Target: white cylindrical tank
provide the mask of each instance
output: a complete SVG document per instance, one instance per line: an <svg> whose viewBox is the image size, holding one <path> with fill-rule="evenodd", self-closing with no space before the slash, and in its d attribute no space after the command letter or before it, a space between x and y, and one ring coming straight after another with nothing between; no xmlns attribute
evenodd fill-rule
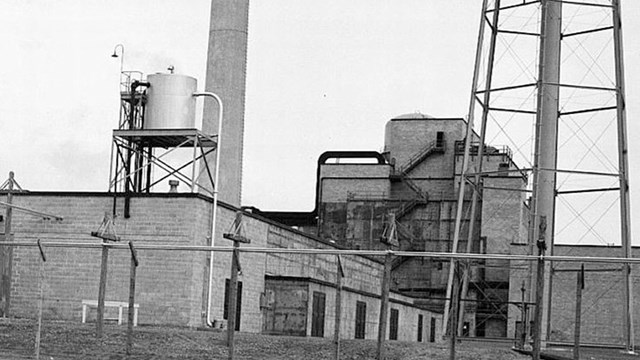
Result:
<svg viewBox="0 0 640 360"><path fill-rule="evenodd" d="M196 100L193 94L197 88L197 82L195 78L183 75L173 74L162 74L160 73L151 75L146 78L150 85L147 91L147 101L143 129L174 129L195 128L195 112Z"/></svg>

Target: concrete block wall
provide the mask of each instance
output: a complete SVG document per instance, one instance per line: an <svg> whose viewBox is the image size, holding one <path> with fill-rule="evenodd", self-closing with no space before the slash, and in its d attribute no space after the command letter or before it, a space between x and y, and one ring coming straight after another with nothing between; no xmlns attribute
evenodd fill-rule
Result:
<svg viewBox="0 0 640 360"><path fill-rule="evenodd" d="M382 199L388 197L390 192L389 182L388 178L369 179L360 179L356 178L346 179L324 178L321 181L321 198L323 203L332 202L346 202L349 194L355 194L360 197L368 197Z"/></svg>
<svg viewBox="0 0 640 360"><path fill-rule="evenodd" d="M346 246L345 242L347 229L346 216L347 218L347 201L343 202L323 202L319 204L318 214L319 222L318 229L320 238L321 238L336 242L344 246Z"/></svg>
<svg viewBox="0 0 640 360"><path fill-rule="evenodd" d="M385 152L389 152L391 157L395 159L396 167L402 167L413 156L434 140L438 131L443 131L446 145L445 152L445 156L439 155L428 157L422 165L412 171L411 176L416 177L430 176L441 177L450 177L453 173L453 164L452 155L446 155L454 153L454 144L456 140L464 139L466 130L466 122L462 119L441 119L429 118L425 119L393 119L387 122L385 129Z"/></svg>
<svg viewBox="0 0 640 360"><path fill-rule="evenodd" d="M332 283L336 283L336 274L337 268L335 255L279 254L268 254L266 261L266 274L280 276L307 277ZM378 291L383 267L379 261L360 256L342 255L341 260L343 270L347 274L342 284L359 290L372 292ZM283 227L271 226L268 233L268 247L308 249L329 249L337 247L329 243L321 242L302 233L292 231Z"/></svg>
<svg viewBox="0 0 640 360"><path fill-rule="evenodd" d="M354 249L365 249L386 250L388 245L382 242L381 239L389 210L387 201L352 200L347 202L346 223L345 246Z"/></svg>
<svg viewBox="0 0 640 360"><path fill-rule="evenodd" d="M581 333L582 343L622 344L623 304L623 275L619 270L621 265L585 261L585 287L583 291ZM554 262L555 269L552 283L551 324L550 340L555 341L573 341L575 322L575 310L577 279L577 271L567 271L580 269L580 263L572 262ZM531 283L535 265L524 261L512 261L512 269L510 279L510 301L520 301L521 296L520 287L525 283L527 301L534 302L535 283ZM569 245L554 245L554 255L579 256L616 257L622 256L621 246ZM636 320L640 315L640 276L635 275L639 270L635 265L632 269L633 295L633 315ZM515 335L515 322L520 320L520 311L510 306L508 336ZM527 245L513 246L512 254L526 254L538 251ZM634 331L636 343L639 339L640 324L634 320ZM634 257L640 256L640 249L633 247ZM531 306L529 317L531 321L534 310Z"/></svg>
<svg viewBox="0 0 640 360"><path fill-rule="evenodd" d="M343 286L371 293L379 293L384 267L382 263L375 262L368 258L357 256L341 256L342 265L345 273L345 277L342 282Z"/></svg>
<svg viewBox="0 0 640 360"><path fill-rule="evenodd" d="M410 258L402 262L398 267L393 269L392 277L394 286L394 289L398 289L406 291L421 293L435 289L443 289L447 286L449 262L440 259Z"/></svg>
<svg viewBox="0 0 640 360"><path fill-rule="evenodd" d="M296 296L299 301L289 307L288 312L299 312L299 307L306 303L307 309L306 323L299 320L299 314L295 316L297 326L305 325L305 335L310 336L311 332L312 303L311 298L313 291L320 291L326 294L325 331L325 337L333 336L335 307L335 286L322 284L335 284L337 280L337 264L335 255L273 254L267 254L265 274L268 283L272 282L268 277L289 277L293 279L288 281L298 295L300 288L299 279L310 279L307 297ZM367 302L367 323L366 334L367 338L376 338L379 313L379 296L383 269L383 265L380 261L360 256L341 255L341 263L345 276L342 281L344 287L343 296L343 320L341 330L344 338L355 338L355 308L356 300ZM333 244L320 241L300 232L271 223L267 231L267 247L311 249L336 248ZM441 315L417 308L410 305L415 299L393 293L392 298L396 299L397 307L406 319L401 318L400 322L414 318L416 324L403 328L399 327L399 340L415 341L417 334L417 312L423 314L426 327L432 316L440 321ZM277 286L274 282L265 290L267 299L271 299L270 292ZM423 338L428 339L426 329ZM283 325L274 319L273 323ZM284 317L280 315L279 319L283 321Z"/></svg>
<svg viewBox="0 0 640 360"><path fill-rule="evenodd" d="M380 309L380 300L379 295L354 292L344 287L341 296L341 311L340 334L341 339L355 339L356 304L358 300L366 303L366 314L365 339L377 339ZM389 309L395 309L399 311L398 326L398 341L417 341L418 327L418 315L423 315L423 342L427 342L429 338L429 325L432 318L436 319L436 342L442 341L442 337L438 326L441 321L442 315L412 305L413 299L393 292L390 295ZM325 310L324 337L333 337L335 333L336 287L310 282L308 287L307 306L306 336L310 336L312 323L312 300L313 292L317 291L325 294ZM386 333L386 339L389 340L389 327ZM386 325L389 326L389 318Z"/></svg>
<svg viewBox="0 0 640 360"><path fill-rule="evenodd" d="M140 266L137 271L136 302L140 304L139 323L168 323L195 326L200 324L202 304L202 268L205 264L206 256L202 253L155 251L139 251ZM14 203L20 206L62 216L64 220L60 222L47 221L21 212L14 212L13 227L15 241L33 241L40 239L45 244L49 241L99 244L100 240L90 236L91 232L97 230L105 213L112 211L113 195L101 193L27 193L14 196ZM203 245L206 241L207 223L198 213L205 212L208 202L195 196L144 196L131 198L131 217L127 219L120 217L116 218L116 231L123 241L132 241L136 244L162 244ZM101 255L101 249L45 248L48 258L45 267L46 293L45 316L54 319L79 320L81 315L81 299L97 300ZM32 317L37 303L40 261L38 252L33 247L17 247L14 251L14 258L12 278L12 315L22 317ZM129 250L111 249L109 253L107 289L106 300L128 301L130 259ZM116 208L118 213L122 213L123 200L119 196Z"/></svg>
<svg viewBox="0 0 640 360"><path fill-rule="evenodd" d="M623 272L614 270L620 269L621 265L614 264L585 262L585 287L583 291L582 308L581 337L583 342L588 342L612 344L623 344L623 338ZM555 270L553 280L551 311L551 339L559 341L573 340L573 336L575 316L575 295L577 283L577 272L565 270L572 269L576 270L580 268L580 263L554 262ZM613 257L618 257L622 256L621 246L582 246L554 245L554 255ZM638 319L640 318L640 282L639 269L636 265L632 267L634 333L636 342L640 339ZM640 248L633 247L633 257L640 257Z"/></svg>
<svg viewBox="0 0 640 360"><path fill-rule="evenodd" d="M430 201L446 200L451 201L457 198L457 193L453 191L454 187L453 183L454 179L453 177L442 178L426 177L417 177L409 176L410 180L425 194ZM395 182L391 182L390 198L394 200L403 200L405 201L415 199L418 197L417 193L404 181L399 181Z"/></svg>
<svg viewBox="0 0 640 360"><path fill-rule="evenodd" d="M380 303L379 298L377 298L358 293L347 291L343 291L341 295L342 302L341 307L341 339L355 339L356 303L359 301L366 303L365 328L365 339L377 339L379 319ZM335 314L335 292L331 295L333 307L328 311L330 323L324 328L330 332L333 337L335 324L334 320Z"/></svg>
<svg viewBox="0 0 640 360"><path fill-rule="evenodd" d="M366 302L366 316L365 339L377 339L380 312L380 301L379 297L365 295L343 290L341 297L341 312L340 333L342 339L355 339L356 301ZM395 293L390 293L389 309L397 309L399 313L398 324L398 341L417 341L418 325L418 315L423 315L423 342L427 342L429 333L428 326L431 318L435 318L437 322L441 321L441 315L409 305L407 301L411 299ZM333 338L335 331L336 289L333 287L310 283L309 288L309 300L315 290L326 294L324 336ZM307 335L311 334L311 325L312 307L310 301L307 310ZM438 342L443 338L438 331L435 336ZM389 327L386 332L386 339L389 340ZM389 319L387 319L387 326L389 326Z"/></svg>
<svg viewBox="0 0 640 360"><path fill-rule="evenodd" d="M535 271L535 262L519 260L510 260L509 284L509 301L515 303L520 303L522 300L522 290L523 286L525 290L524 297L526 303L535 303L535 294L532 285L532 275ZM520 308L511 303L508 308L507 337L514 337L516 333L516 323L522 320L522 312ZM531 253L531 247L526 244L512 244L510 253L514 255L527 255ZM535 308L534 306L528 306L528 322L533 320Z"/></svg>
<svg viewBox="0 0 640 360"><path fill-rule="evenodd" d="M267 254L261 253L246 253L240 252L241 275L237 279L242 282L242 297L240 325L240 330L250 332L261 332L263 327L260 300L265 291L264 281ZM214 252L213 285L211 315L213 321L224 320L225 281L231 277L231 252ZM270 228L269 224L251 215L245 213L242 218L243 226L242 235L250 240L249 244L242 243L239 247L268 247L268 232ZM228 233L232 230L231 226L236 216L237 209L221 203L218 208L215 246L224 246L229 247L233 246L233 241L224 238L224 233ZM207 269L206 278L209 273ZM204 284L209 284L205 280Z"/></svg>
<svg viewBox="0 0 640 360"><path fill-rule="evenodd" d="M320 169L320 174L318 180L320 187L320 202L342 202L346 201L349 194L356 194L360 197L384 198L388 197L390 189L389 176L391 168L389 165L367 164L323 164Z"/></svg>
<svg viewBox="0 0 640 360"><path fill-rule="evenodd" d="M511 243L522 244L526 243L527 239L521 236L527 233L521 228L527 215L524 210L525 196L523 192L517 190L523 190L526 184L519 177L486 177L483 184L487 187L514 189L513 191L486 189L483 191L482 214L482 236L487 236L487 253L509 253Z"/></svg>
<svg viewBox="0 0 640 360"><path fill-rule="evenodd" d="M351 178L355 177L360 178L369 178L373 179L378 178L388 178L391 170L391 166L387 164L359 163L327 163L320 166L320 178Z"/></svg>
<svg viewBox="0 0 640 360"><path fill-rule="evenodd" d="M481 235L486 237L486 254L508 254L511 250L510 243L521 244L528 242L526 238L521 238L527 233L522 227L524 214L524 192L487 189L483 191L482 214L482 224ZM485 270L485 277L487 281L502 281L507 282L509 278L508 261L495 260L486 262L493 267ZM484 182L485 186L510 189L523 189L526 184L518 177L487 177Z"/></svg>
<svg viewBox="0 0 640 360"><path fill-rule="evenodd" d="M508 164L510 169L515 169L518 167L505 152L496 152L491 153L491 145L485 147L485 156L483 156L483 171L497 171L502 164ZM455 167L455 174L459 175L462 169L463 157L462 152L456 156ZM475 155L470 155L469 160L469 167L473 169L478 167L479 160L479 156ZM515 176L520 173L512 172L514 173L505 173L504 176ZM498 150L502 151L502 149Z"/></svg>
<svg viewBox="0 0 640 360"><path fill-rule="evenodd" d="M418 327L418 315L423 315L423 342L427 342L429 338L429 330L430 322L432 318L436 319L436 342L441 342L443 338L441 333L440 326L442 317L438 314L428 311L409 306L400 299L396 299L397 293L390 296L391 300L389 305L389 309L395 309L399 311L398 328L398 341L417 341ZM390 331L388 329L387 334L387 339L388 339ZM397 302L393 301L394 299L401 300ZM391 322L388 318L388 324Z"/></svg>
<svg viewBox="0 0 640 360"><path fill-rule="evenodd" d="M311 336L313 319L313 297L316 292L324 294L325 301L323 329L323 337L332 338L335 334L336 301L337 289L334 285L325 284L308 279L298 278L277 278L269 277L266 282L267 301L264 309L265 317L265 333L272 334L281 334L299 336ZM341 294L340 339L355 339L356 303L360 301L366 303L365 334L365 339L376 339L378 333L380 298L377 294L360 292L344 287ZM423 315L423 342L428 342L430 331L429 326L433 317L438 325L441 320L441 314L422 309L412 305L413 299L391 292L389 307L399 311L398 341L417 341L418 325L418 315ZM440 342L442 338L437 327L435 335L436 341Z"/></svg>

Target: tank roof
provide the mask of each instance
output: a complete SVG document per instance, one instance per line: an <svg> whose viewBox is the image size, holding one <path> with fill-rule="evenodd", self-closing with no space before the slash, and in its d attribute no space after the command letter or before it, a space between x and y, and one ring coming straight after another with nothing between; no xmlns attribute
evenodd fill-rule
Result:
<svg viewBox="0 0 640 360"><path fill-rule="evenodd" d="M419 112L415 112L413 113L409 113L400 115L393 118L392 119L392 120L401 119L434 119L434 117L430 115L426 114L423 114Z"/></svg>

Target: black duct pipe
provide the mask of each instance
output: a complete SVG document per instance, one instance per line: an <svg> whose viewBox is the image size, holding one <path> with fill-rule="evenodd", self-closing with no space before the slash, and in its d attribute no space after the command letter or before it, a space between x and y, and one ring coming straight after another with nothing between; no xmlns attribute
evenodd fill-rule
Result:
<svg viewBox="0 0 640 360"><path fill-rule="evenodd" d="M320 171L321 165L326 164L327 160L331 159L354 158L369 158L377 160L377 164L382 165L387 163L385 157L377 151L328 151L321 154L317 162L316 180L315 201L314 209L309 212L288 212L266 211L262 211L254 207L250 207L251 211L256 214L289 226L317 226L318 206L320 191Z"/></svg>
<svg viewBox="0 0 640 360"><path fill-rule="evenodd" d="M130 179L129 178L130 174L131 158L132 157L131 150L127 150L127 163L125 169L125 185L124 218L130 218L130 200L131 200L129 184ZM150 84L147 82L143 82L135 80L131 84L131 88L130 92L131 98L131 109L129 121L129 130L134 130L134 123L136 111L135 100L135 92L138 86L143 86L150 87ZM130 149L134 144L129 144ZM134 187L137 182L136 180L134 183Z"/></svg>

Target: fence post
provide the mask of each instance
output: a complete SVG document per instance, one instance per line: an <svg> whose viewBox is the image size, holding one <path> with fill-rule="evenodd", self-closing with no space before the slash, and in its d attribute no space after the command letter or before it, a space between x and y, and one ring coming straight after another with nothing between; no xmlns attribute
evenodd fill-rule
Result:
<svg viewBox="0 0 640 360"><path fill-rule="evenodd" d="M574 345L573 356L574 360L580 360L579 350L580 344L581 318L582 296L582 291L584 288L584 263L583 263L577 277L576 300L575 322L574 339Z"/></svg>
<svg viewBox="0 0 640 360"><path fill-rule="evenodd" d="M452 259L451 266L454 266L453 289L450 301L452 305L452 312L450 324L450 345L449 360L455 360L456 349L457 335L458 312L459 302L460 283L458 278L459 274L458 269L458 262L456 259Z"/></svg>
<svg viewBox="0 0 640 360"><path fill-rule="evenodd" d="M240 270L239 249L240 243L250 243L250 240L242 235L243 230L242 211L236 211L236 217L232 225L232 232L223 234L223 237L233 241L233 249L231 263L231 271L229 289L228 311L227 334L228 355L230 360L233 360L234 354L234 336L236 324L238 279L238 274Z"/></svg>
<svg viewBox="0 0 640 360"><path fill-rule="evenodd" d="M341 303L342 281L343 276L344 278L344 273L340 259L340 255L336 255L337 263L336 282L335 317L334 337L335 349L335 359L338 360L340 359L340 342L341 314Z"/></svg>
<svg viewBox="0 0 640 360"><path fill-rule="evenodd" d="M229 355L229 359L232 360L234 355L234 335L236 323L236 316L237 308L236 304L237 300L238 276L238 263L239 261L238 242L234 240L234 248L232 254L230 283L229 290L229 300L228 305L229 309L228 313L227 332L227 342Z"/></svg>
<svg viewBox="0 0 640 360"><path fill-rule="evenodd" d="M92 231L90 235L101 239L102 249L102 255L99 287L96 326L96 337L101 339L103 331L104 307L106 289L108 262L108 241L119 241L120 237L116 234L113 221L113 217L106 212L102 222L97 231Z"/></svg>
<svg viewBox="0 0 640 360"><path fill-rule="evenodd" d="M385 356L385 352L384 345L386 337L387 318L390 284L391 262L391 254L389 251L385 256L383 277L381 287L381 300L378 332L377 353L377 360L384 360Z"/></svg>
<svg viewBox="0 0 640 360"><path fill-rule="evenodd" d="M3 307L0 311L0 315L4 317L9 317L10 312L11 292L11 279L12 269L13 247L9 246L3 247L0 250L0 302L3 303ZM13 207L14 173L10 171L7 191L7 204L5 216L5 226L4 231L5 237L5 241L9 242L13 242L12 217Z"/></svg>
<svg viewBox="0 0 640 360"><path fill-rule="evenodd" d="M128 322L126 352L127 355L130 355L132 350L133 344L133 328L135 316L135 293L136 271L137 267L139 263L137 256L137 252L133 245L133 244L130 240L129 245L131 255L130 276L129 296L128 317Z"/></svg>
<svg viewBox="0 0 640 360"><path fill-rule="evenodd" d="M42 319L44 296L45 267L46 257L40 239L38 239L37 242L41 257L40 282L39 286L40 288L40 296L38 310L38 324L35 342L35 354L36 360L40 360L40 343L41 339Z"/></svg>
<svg viewBox="0 0 640 360"><path fill-rule="evenodd" d="M99 285L98 302L97 309L96 330L96 334L97 338L101 338L103 333L104 305L105 299L107 277L108 263L108 247L105 240L103 240L102 245L102 255L100 276Z"/></svg>

